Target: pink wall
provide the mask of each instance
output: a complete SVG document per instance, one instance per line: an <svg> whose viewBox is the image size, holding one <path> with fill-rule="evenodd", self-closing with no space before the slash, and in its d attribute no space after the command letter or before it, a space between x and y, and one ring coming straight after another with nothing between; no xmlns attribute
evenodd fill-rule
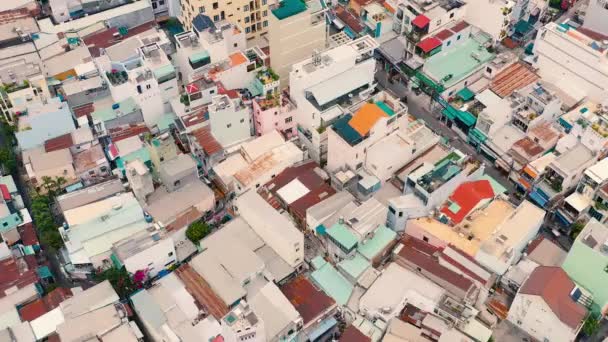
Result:
<svg viewBox="0 0 608 342"><path fill-rule="evenodd" d="M287 137L295 135L295 130L296 124L294 116L295 112L290 105L273 107L265 110L262 110L257 100L253 100L252 102L255 131L258 136L266 134L275 130L277 130L283 133L288 132ZM291 121L286 123L285 120L291 117Z"/></svg>

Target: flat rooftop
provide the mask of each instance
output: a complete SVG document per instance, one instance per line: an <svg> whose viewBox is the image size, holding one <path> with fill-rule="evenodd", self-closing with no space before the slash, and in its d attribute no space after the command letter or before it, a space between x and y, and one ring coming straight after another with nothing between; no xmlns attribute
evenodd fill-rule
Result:
<svg viewBox="0 0 608 342"><path fill-rule="evenodd" d="M429 217L416 219L408 221L406 229L414 227L421 229L435 237L463 251L469 255L474 256L480 248L483 242L490 238L495 228L511 214L515 210L508 201L497 199L490 203L486 209L477 211L473 214L463 220L460 225L453 227L449 226Z"/></svg>
<svg viewBox="0 0 608 342"><path fill-rule="evenodd" d="M448 88L457 83L471 74L483 65L493 59L495 54L487 51L479 42L470 37L469 40L453 48L435 55L427 59L423 69L425 73L437 82L444 80L443 83L444 87Z"/></svg>

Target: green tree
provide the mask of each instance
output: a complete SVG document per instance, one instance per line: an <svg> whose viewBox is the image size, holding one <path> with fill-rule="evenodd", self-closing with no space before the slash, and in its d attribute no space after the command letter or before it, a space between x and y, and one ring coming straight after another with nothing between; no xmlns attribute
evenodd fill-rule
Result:
<svg viewBox="0 0 608 342"><path fill-rule="evenodd" d="M590 315L585 322L582 329L583 333L588 336L591 336L596 332L600 325L600 320L596 317L594 315Z"/></svg>
<svg viewBox="0 0 608 342"><path fill-rule="evenodd" d="M0 150L0 164L4 166L8 171L12 173L17 170L17 162L15 157L14 154L10 148L11 147L5 147L1 149Z"/></svg>
<svg viewBox="0 0 608 342"><path fill-rule="evenodd" d="M586 224L580 221L578 221L571 225L570 234L573 239L577 239L576 238L584 228Z"/></svg>
<svg viewBox="0 0 608 342"><path fill-rule="evenodd" d="M139 288L134 282L130 275L124 267L120 268L120 269L113 266L106 269L98 269L96 273L95 271L94 278L95 281L100 282L107 280L109 281L121 299L126 299L134 292Z"/></svg>
<svg viewBox="0 0 608 342"><path fill-rule="evenodd" d="M201 221L196 221L189 226L186 231L186 236L189 240L198 245L201 240L211 232L211 228L205 223Z"/></svg>
<svg viewBox="0 0 608 342"><path fill-rule="evenodd" d="M49 229L42 231L40 234L40 238L42 243L47 246L54 250L57 250L63 247L63 240L58 230L54 229Z"/></svg>

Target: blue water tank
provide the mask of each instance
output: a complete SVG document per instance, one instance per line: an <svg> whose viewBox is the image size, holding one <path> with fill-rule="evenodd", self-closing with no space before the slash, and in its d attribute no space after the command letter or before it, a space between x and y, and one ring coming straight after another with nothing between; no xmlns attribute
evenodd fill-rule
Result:
<svg viewBox="0 0 608 342"><path fill-rule="evenodd" d="M120 104L118 103L116 103L112 105L112 109L115 110L119 108L120 106Z"/></svg>
<svg viewBox="0 0 608 342"><path fill-rule="evenodd" d="M144 212L144 217L146 222L149 223L153 222L153 219L151 215L150 215L146 212Z"/></svg>

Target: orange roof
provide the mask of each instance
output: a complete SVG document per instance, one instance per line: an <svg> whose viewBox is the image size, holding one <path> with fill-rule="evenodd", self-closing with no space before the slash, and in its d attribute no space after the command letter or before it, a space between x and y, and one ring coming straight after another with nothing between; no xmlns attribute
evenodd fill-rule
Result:
<svg viewBox="0 0 608 342"><path fill-rule="evenodd" d="M247 60L246 56L242 53L241 52L237 52L235 53L234 53L229 56L231 61L231 65L232 67L245 63Z"/></svg>
<svg viewBox="0 0 608 342"><path fill-rule="evenodd" d="M388 115L379 107L375 104L370 103L366 103L357 111L353 117L349 122L349 125L354 129L362 136L366 136L379 119L383 117L388 117Z"/></svg>

